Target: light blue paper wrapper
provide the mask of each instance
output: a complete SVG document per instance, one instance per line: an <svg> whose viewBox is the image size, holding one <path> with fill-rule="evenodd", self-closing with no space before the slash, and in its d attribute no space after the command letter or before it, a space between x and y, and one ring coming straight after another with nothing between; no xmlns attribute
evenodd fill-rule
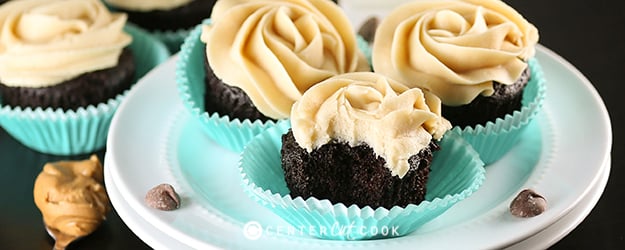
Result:
<svg viewBox="0 0 625 250"><path fill-rule="evenodd" d="M250 140L256 135L268 128L275 126L276 122L272 121L263 122L259 120L253 121L246 119L242 121L237 118L233 119L227 116L221 116L216 113L209 114L204 107L205 79L204 58L206 57L205 50L205 44L199 39L202 31L201 24L194 28L183 44L179 53L179 58L176 67L176 79L178 86L179 93L186 109L200 122L201 126L208 136L218 144L231 151L236 152L241 152L246 144Z"/></svg>
<svg viewBox="0 0 625 250"><path fill-rule="evenodd" d="M127 91L104 103L83 107L73 110L30 108L11 107L3 104L0 110L0 125L17 140L26 146L40 152L58 155L73 155L93 152L105 147L108 129L114 113L126 95ZM130 48L133 52L136 62L135 82L158 64L166 60L171 55L164 44L141 29L131 25L125 25L125 31L132 35L133 39Z"/></svg>
<svg viewBox="0 0 625 250"><path fill-rule="evenodd" d="M277 122L271 121L263 122L259 120L251 121L248 118L242 121L237 118L232 118L214 113L209 114L204 108L205 78L204 60L206 56L205 45L200 39L202 30L199 24L185 40L178 55L179 57L176 67L176 78L179 93L186 109L194 116L208 136L218 144L229 150L237 153L242 152L245 145L256 135L268 128L275 126ZM205 20L205 24L210 23L210 20Z"/></svg>
<svg viewBox="0 0 625 250"><path fill-rule="evenodd" d="M485 178L484 164L474 150L461 138L456 134L445 135L440 144L442 149L435 153L427 186L426 200L417 205L411 204L404 208L396 206L390 209L365 207L331 202L327 200L320 200L313 197L304 200L300 197L291 197L285 181L280 159L281 137L291 126L286 122L268 129L253 139L241 155L240 166L244 189L249 196L297 228L305 230L307 234L318 238L338 240L356 240L395 237L406 235L445 212L450 207L473 194L481 185Z"/></svg>
<svg viewBox="0 0 625 250"><path fill-rule="evenodd" d="M497 161L508 152L517 144L528 125L535 117L541 109L545 97L546 89L546 84L542 69L537 59L531 58L529 62L531 77L524 90L521 110L515 111L511 114L506 115L503 119L497 118L495 122L487 122L486 125L469 126L462 128L457 126L452 129L450 133L456 133L466 140L478 153L486 165Z"/></svg>
<svg viewBox="0 0 625 250"><path fill-rule="evenodd" d="M179 29L181 30L169 31L154 31L150 32L151 34L164 43L172 54L176 53L181 49L181 45L183 44L185 39L190 35L191 29Z"/></svg>

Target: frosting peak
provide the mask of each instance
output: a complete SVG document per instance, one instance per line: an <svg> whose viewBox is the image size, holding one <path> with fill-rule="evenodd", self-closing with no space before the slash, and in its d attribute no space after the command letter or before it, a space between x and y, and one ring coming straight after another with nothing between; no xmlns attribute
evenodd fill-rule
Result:
<svg viewBox="0 0 625 250"><path fill-rule="evenodd" d="M112 14L99 0L62 0L58 1L40 0L22 0L20 1L10 1L0 6L0 82L8 86L17 87L45 87L60 83L86 73L115 66L123 48L131 43L131 37L122 31L126 21L126 14Z"/></svg>
<svg viewBox="0 0 625 250"><path fill-rule="evenodd" d="M379 74L368 72L359 72L334 76L312 87L293 105L291 113L291 121L293 134L298 144L309 152L335 139L355 146L364 143L371 147L377 155L382 156L386 161L386 165L390 170L392 175L404 176L409 169L408 159L427 146L433 138L440 139L446 131L451 128L451 124L440 115L441 104L439 99L435 95L417 88L409 89L403 85Z"/></svg>
<svg viewBox="0 0 625 250"><path fill-rule="evenodd" d="M364 56L357 47L355 34L346 16L338 6L330 1L322 0L261 0L257 1L245 0L219 0L214 6L211 18L212 23L204 27L201 39L207 44L206 53L208 61L216 76L226 83L243 89L262 114L275 119L287 118L292 104L309 88L315 84L336 74L358 71L368 71L369 67Z"/></svg>
<svg viewBox="0 0 625 250"><path fill-rule="evenodd" d="M513 84L528 66L526 61L536 53L534 47L538 40L538 30L512 8L499 0L420 0L401 5L389 14L381 23L377 31L373 47L373 64L374 70L410 85L422 87L430 90L440 97L444 104L451 106L467 104L480 94L488 96L493 93L492 81L496 81L503 84Z"/></svg>

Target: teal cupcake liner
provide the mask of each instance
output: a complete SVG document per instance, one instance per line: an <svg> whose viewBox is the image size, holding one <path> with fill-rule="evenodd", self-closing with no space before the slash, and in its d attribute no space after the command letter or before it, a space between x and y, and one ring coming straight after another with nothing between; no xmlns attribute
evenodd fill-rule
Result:
<svg viewBox="0 0 625 250"><path fill-rule="evenodd" d="M233 152L241 152L246 144L250 140L256 135L268 128L275 126L276 122L272 121L263 122L259 120L253 121L246 119L242 121L237 118L232 119L228 116L222 116L217 113L210 114L204 110L204 94L206 90L204 81L205 75L204 65L205 51L205 45L200 39L202 30L200 24L194 28L186 39L181 48L176 66L176 78L179 94L186 108L199 123L208 136L212 139L219 145Z"/></svg>
<svg viewBox="0 0 625 250"><path fill-rule="evenodd" d="M362 36L358 35L357 36L357 44L358 48L362 51L365 57L370 68L372 67L372 49L370 45Z"/></svg>
<svg viewBox="0 0 625 250"><path fill-rule="evenodd" d="M81 107L76 110L67 110L47 108L24 108L2 105L0 112L0 125L17 140L26 146L39 152L58 155L71 155L89 153L104 148L109 126L115 111L126 95L128 90L103 103ZM135 82L153 68L168 58L170 54L165 45L149 34L135 26L128 24L123 29L133 36L133 40L130 47L135 57L136 65Z"/></svg>
<svg viewBox="0 0 625 250"><path fill-rule="evenodd" d="M154 31L149 32L166 45L166 46L172 54L177 53L180 49L185 40L189 35L192 29L178 29L180 30Z"/></svg>
<svg viewBox="0 0 625 250"><path fill-rule="evenodd" d="M404 208L397 206L390 209L365 207L340 203L333 203L328 200L322 200L312 197L305 200L300 197L291 197L284 178L280 156L282 134L286 133L290 125L286 122L268 129L253 139L242 153L239 166L245 192L253 199L276 214L295 227L303 230L309 235L317 238L339 240L357 240L396 237L408 234L440 215L457 203L473 194L481 185L485 178L484 164L474 150L458 134L446 134L440 144L441 150L435 153L427 186L426 200L418 204L410 204Z"/></svg>
<svg viewBox="0 0 625 250"><path fill-rule="evenodd" d="M546 83L542 69L537 59L533 58L529 60L529 65L531 72L531 77L524 90L521 109L505 116L504 118L497 118L495 122L487 122L486 125L469 126L462 128L457 126L452 129L450 133L456 133L466 140L478 153L485 164L490 164L498 160L511 150L513 146L517 144L530 122L534 119L541 109L543 104L546 93Z"/></svg>

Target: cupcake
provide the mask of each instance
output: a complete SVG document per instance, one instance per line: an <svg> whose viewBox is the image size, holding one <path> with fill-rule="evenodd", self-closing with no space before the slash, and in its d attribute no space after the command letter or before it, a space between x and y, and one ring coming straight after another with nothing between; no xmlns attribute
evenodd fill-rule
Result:
<svg viewBox="0 0 625 250"><path fill-rule="evenodd" d="M437 142L452 125L440 115L440 100L431 93L422 91L418 88L406 89L403 85L373 73L353 73L334 77L311 88L293 107L291 114L292 131L283 136L281 155L287 185L293 196L300 196L305 199L312 197L361 206L382 207L405 206L409 204L419 204L425 197L425 189L433 153L439 149Z"/></svg>
<svg viewBox="0 0 625 250"><path fill-rule="evenodd" d="M268 1L249 1L223 0L217 2L211 15L211 19L190 35L183 46L180 57L177 74L183 99L191 111L199 115L210 136L229 149L239 152L251 137L277 121L288 118L291 106L311 86L334 75L349 72L370 70L363 53L358 48L355 34L342 10L333 2L322 0Z"/></svg>
<svg viewBox="0 0 625 250"><path fill-rule="evenodd" d="M441 1L421 0L407 3L399 6L389 13L379 25L373 43L372 62L374 70L406 84L410 87L419 87L429 90L440 98L443 104L442 113L452 124L467 133L480 127L483 133L512 133L518 135L539 109L544 92L540 69L537 61L533 58L538 38L538 30L511 7L498 0L477 1L473 0L445 0ZM474 145L479 152L484 154L488 163L497 159L502 155L500 151L491 157L489 152L481 152L481 146ZM505 142L495 148L510 148L518 138ZM485 143L492 145L492 140Z"/></svg>
<svg viewBox="0 0 625 250"><path fill-rule="evenodd" d="M250 194L295 226L332 227L336 223L343 225L361 225L367 229L340 235L314 235L322 238L337 239L361 239L400 236L413 231L477 189L483 179L484 170L477 154L455 134L443 142L445 132L451 128L451 124L440 115L440 100L435 95L417 88L408 88L382 75L369 72L358 72L339 75L328 79L312 87L293 105L291 113L291 128L282 124L268 130L255 138L244 151L241 162L241 169L246 187ZM399 227L397 235L376 235L371 229L385 227Z"/></svg>
<svg viewBox="0 0 625 250"><path fill-rule="evenodd" d="M1 99L0 122L5 129L25 145L45 153L62 154L76 154L92 152L104 146L107 130L113 113L123 95L140 76L167 58L169 54L164 45L137 28L126 25L125 14L110 13L99 0L66 0L62 1L24 0L7 2L0 7L0 24L2 28L0 35L0 95Z"/></svg>
<svg viewBox="0 0 625 250"><path fill-rule="evenodd" d="M115 10L127 13L129 21L149 31L160 39L167 45L171 52L178 51L185 38L189 33L192 28L199 24L205 19L209 17L216 0L112 0L104 0L105 3Z"/></svg>

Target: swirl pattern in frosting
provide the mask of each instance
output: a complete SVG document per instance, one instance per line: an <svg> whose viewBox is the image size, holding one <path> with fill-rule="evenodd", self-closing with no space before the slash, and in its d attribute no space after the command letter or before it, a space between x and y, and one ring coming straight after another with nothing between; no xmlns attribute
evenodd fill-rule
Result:
<svg viewBox="0 0 625 250"><path fill-rule="evenodd" d="M194 0L105 0L105 2L113 6L129 10L147 12L157 10L171 10L189 3ZM204 1L200 0L198 1Z"/></svg>
<svg viewBox="0 0 625 250"><path fill-rule="evenodd" d="M52 163L47 163L37 178L34 185L34 201L41 212L45 223L50 229L58 231L66 235L77 236L85 236L96 230L105 217L110 208L109 200L103 185L103 169L98 157L94 155L89 159L82 161L63 161Z"/></svg>
<svg viewBox="0 0 625 250"><path fill-rule="evenodd" d="M528 66L526 61L534 55L538 37L537 29L512 8L499 0L417 0L397 7L380 23L374 40L372 57L374 70L410 85L428 89L440 97L445 105L456 106L469 103L478 95L490 96L493 92L492 81L504 84L513 84Z"/></svg>
<svg viewBox="0 0 625 250"><path fill-rule="evenodd" d="M201 39L206 45L206 54L209 64L217 77L227 84L241 88L249 97L261 113L275 119L287 118L292 104L309 88L319 82L337 74L358 71L369 71L369 66L362 52L358 49L355 34L348 19L339 7L331 1L321 0L262 0L258 1L246 0L220 0L216 4L211 15L212 24L205 25Z"/></svg>
<svg viewBox="0 0 625 250"><path fill-rule="evenodd" d="M312 87L293 105L291 113L291 121L293 134L298 144L309 152L333 140L346 142L353 146L364 143L371 147L376 154L383 157L393 176L398 175L401 179L408 171L410 166L407 160L428 145L432 139L441 139L444 133L451 128L451 124L441 116L441 103L438 97L429 92L416 88L409 88L380 74L368 72L357 72L338 75L328 79Z"/></svg>
<svg viewBox="0 0 625 250"><path fill-rule="evenodd" d="M125 14L113 14L98 0L61 0L57 1L41 0L22 0L18 1L10 1L0 6L0 82L8 86L17 87L42 87L51 86L73 78L82 74L115 66L123 48L131 43L132 38L122 30L127 20Z"/></svg>

